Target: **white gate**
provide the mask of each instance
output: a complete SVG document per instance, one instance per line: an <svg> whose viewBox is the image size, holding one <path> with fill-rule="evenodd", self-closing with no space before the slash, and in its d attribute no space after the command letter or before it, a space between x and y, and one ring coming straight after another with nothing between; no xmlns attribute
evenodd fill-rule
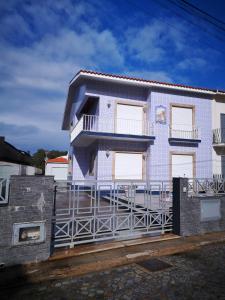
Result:
<svg viewBox="0 0 225 300"><path fill-rule="evenodd" d="M80 244L119 238L123 239L140 236L147 234L160 234L172 231L172 201L171 182L167 182L113 181L83 181L67 182L58 182L56 186L55 197L54 238L54 243L55 247L73 246L77 244Z"/></svg>

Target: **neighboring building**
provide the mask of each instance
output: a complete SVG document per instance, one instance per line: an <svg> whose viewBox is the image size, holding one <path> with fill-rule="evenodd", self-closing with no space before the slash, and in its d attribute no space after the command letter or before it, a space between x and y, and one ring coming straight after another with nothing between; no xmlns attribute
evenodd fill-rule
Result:
<svg viewBox="0 0 225 300"><path fill-rule="evenodd" d="M4 137L0 137L0 178L8 178L12 175L31 175L40 174L42 170L35 168L32 164L31 157L29 153L20 150L16 148L12 145L7 142L6 142Z"/></svg>
<svg viewBox="0 0 225 300"><path fill-rule="evenodd" d="M45 171L45 175L53 175L55 180L67 180L68 176L68 160L67 156L62 156L52 159L48 159L46 163Z"/></svg>
<svg viewBox="0 0 225 300"><path fill-rule="evenodd" d="M218 91L214 98L213 103L212 118L213 134L213 173L215 177L221 177L225 178L225 93L221 92Z"/></svg>
<svg viewBox="0 0 225 300"><path fill-rule="evenodd" d="M72 176L74 180L96 179L101 180L125 179L142 180L169 180L173 177L194 177L203 178L212 177L212 104L216 94L215 90L165 83L122 76L113 75L81 70L70 83L67 101L64 116L62 129L70 131L70 154L72 161Z"/></svg>

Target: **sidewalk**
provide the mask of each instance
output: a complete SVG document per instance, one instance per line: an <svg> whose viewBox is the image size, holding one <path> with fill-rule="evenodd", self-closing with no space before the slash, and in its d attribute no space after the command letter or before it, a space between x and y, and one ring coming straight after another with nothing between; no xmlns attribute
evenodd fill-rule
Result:
<svg viewBox="0 0 225 300"><path fill-rule="evenodd" d="M214 233L183 238L171 235L165 236L164 240L157 238L145 238L121 242L116 242L100 245L87 245L68 250L58 251L46 262L34 264L19 266L4 269L0 271L0 289L8 288L20 285L45 282L49 281L58 280L68 277L78 276L93 272L106 270L115 267L133 263L154 257L163 256L190 251L205 245L221 242L225 242L225 232L218 233Z"/></svg>

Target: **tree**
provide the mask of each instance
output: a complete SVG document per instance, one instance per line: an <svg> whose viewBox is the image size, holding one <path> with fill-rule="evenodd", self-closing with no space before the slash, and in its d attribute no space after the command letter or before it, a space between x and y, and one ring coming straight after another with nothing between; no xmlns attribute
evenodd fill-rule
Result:
<svg viewBox="0 0 225 300"><path fill-rule="evenodd" d="M42 173L44 173L45 167L45 163L46 155L47 153L47 158L50 159L55 158L59 156L62 156L67 154L67 151L63 151L53 150L48 151L43 149L39 149L33 154L32 158L32 162L35 167L42 169Z"/></svg>

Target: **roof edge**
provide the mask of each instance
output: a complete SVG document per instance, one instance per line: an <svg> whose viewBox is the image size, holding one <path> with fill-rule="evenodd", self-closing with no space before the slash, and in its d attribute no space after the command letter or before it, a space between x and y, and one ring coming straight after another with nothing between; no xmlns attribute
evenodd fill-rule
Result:
<svg viewBox="0 0 225 300"><path fill-rule="evenodd" d="M154 80L150 80L136 77L131 77L123 75L119 75L115 74L105 73L82 69L75 74L75 75L70 82L71 86L78 78L82 76L86 77L90 77L115 80L128 83L129 82L134 84L138 84L145 85L151 87L158 87L175 89L180 90L196 92L210 94L215 94L220 93L225 94L225 91L216 89L212 89L200 87L191 86L179 84L170 83L166 82L162 82Z"/></svg>

